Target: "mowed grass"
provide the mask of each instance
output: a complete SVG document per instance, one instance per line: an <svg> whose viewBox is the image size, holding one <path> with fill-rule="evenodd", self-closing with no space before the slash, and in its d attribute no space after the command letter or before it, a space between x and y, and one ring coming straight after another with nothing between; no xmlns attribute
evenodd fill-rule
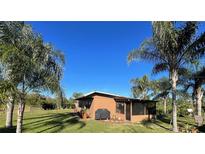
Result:
<svg viewBox="0 0 205 154"><path fill-rule="evenodd" d="M31 111L26 111L24 117L23 132L28 133L168 133L172 132L170 130L171 126L169 123L169 119L164 119L164 121L161 121L157 120L154 122L149 122L145 121L141 123L112 123L108 121L85 120L80 119L79 117L74 114L69 110L53 110L47 111L39 109L35 109L34 111L30 112ZM3 126L5 126L5 114L1 114L0 117L0 132L3 133L9 133L15 132L16 122L16 111L14 114L14 127L10 129L7 129Z"/></svg>

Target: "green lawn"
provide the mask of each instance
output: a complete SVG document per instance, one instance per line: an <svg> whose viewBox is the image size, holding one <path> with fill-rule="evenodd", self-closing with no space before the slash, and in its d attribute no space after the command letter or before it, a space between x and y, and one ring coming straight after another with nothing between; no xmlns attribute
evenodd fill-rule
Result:
<svg viewBox="0 0 205 154"><path fill-rule="evenodd" d="M169 123L170 122L168 118L161 121L158 120L154 122L144 122L136 124L126 123L127 124L119 123L112 123L103 121L87 120L82 120L78 118L78 117L74 115L68 110L54 110L48 111L40 110L41 109L30 112L29 111L25 112L23 132L34 133L52 133L56 132L75 133L99 133L103 132L110 133L169 133L170 126ZM5 115L3 114L1 115L0 116L0 132L15 132L15 127L9 130L4 128L5 122ZM184 125L185 127L188 120L189 125L194 125L194 121L190 120L182 119L179 118L179 125ZM14 125L16 125L16 114L15 112L14 121Z"/></svg>

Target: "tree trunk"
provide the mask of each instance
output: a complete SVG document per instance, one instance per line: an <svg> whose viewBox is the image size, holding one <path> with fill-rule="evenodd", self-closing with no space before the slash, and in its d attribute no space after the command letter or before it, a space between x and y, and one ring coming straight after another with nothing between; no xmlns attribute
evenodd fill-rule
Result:
<svg viewBox="0 0 205 154"><path fill-rule="evenodd" d="M13 117L14 103L12 98L9 98L7 105L6 121L6 128L11 128L13 125L12 120L13 122Z"/></svg>
<svg viewBox="0 0 205 154"><path fill-rule="evenodd" d="M167 113L167 107L166 109L167 105L167 99L165 97L163 100L163 108L165 116Z"/></svg>
<svg viewBox="0 0 205 154"><path fill-rule="evenodd" d="M176 88L178 77L177 71L175 69L174 72L173 70L171 74L172 86L172 110L173 110L172 114L173 130L174 132L178 132L177 121L177 111L176 96Z"/></svg>
<svg viewBox="0 0 205 154"><path fill-rule="evenodd" d="M25 105L24 99L21 98L19 103L18 106L18 111L17 124L16 133L21 133L22 132L23 118L24 113Z"/></svg>
<svg viewBox="0 0 205 154"><path fill-rule="evenodd" d="M198 87L196 90L196 107L197 115L199 116L203 115L201 114L202 102L203 92L201 87Z"/></svg>
<svg viewBox="0 0 205 154"><path fill-rule="evenodd" d="M193 106L196 110L196 90L193 90L192 94L192 98Z"/></svg>

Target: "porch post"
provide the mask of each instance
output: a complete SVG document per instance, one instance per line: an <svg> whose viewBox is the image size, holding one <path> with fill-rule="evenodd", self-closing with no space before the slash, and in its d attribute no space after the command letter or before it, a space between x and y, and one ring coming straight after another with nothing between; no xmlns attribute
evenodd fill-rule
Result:
<svg viewBox="0 0 205 154"><path fill-rule="evenodd" d="M132 102L131 100L130 106L130 110L131 110L130 112L131 116L130 114L131 119L130 117L131 120L129 121L132 121Z"/></svg>
<svg viewBox="0 0 205 154"><path fill-rule="evenodd" d="M124 101L124 117L125 119L124 120L126 121L126 103Z"/></svg>

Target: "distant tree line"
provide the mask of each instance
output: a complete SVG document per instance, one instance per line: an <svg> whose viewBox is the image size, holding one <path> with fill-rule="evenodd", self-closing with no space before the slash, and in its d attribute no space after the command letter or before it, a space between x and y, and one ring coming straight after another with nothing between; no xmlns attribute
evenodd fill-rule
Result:
<svg viewBox="0 0 205 154"><path fill-rule="evenodd" d="M58 109L58 106L60 103L61 107L59 108L64 109L74 109L75 107L75 99L83 95L83 93L78 92L74 92L72 96L68 99L65 97L63 97L63 102L59 102L59 98L55 97L51 97L42 95L38 93L31 93L27 94L25 98L25 102L26 106L30 109L30 111L37 109L50 110ZM1 100L2 102L0 104L0 111L2 108L2 110L6 108L6 104Z"/></svg>

